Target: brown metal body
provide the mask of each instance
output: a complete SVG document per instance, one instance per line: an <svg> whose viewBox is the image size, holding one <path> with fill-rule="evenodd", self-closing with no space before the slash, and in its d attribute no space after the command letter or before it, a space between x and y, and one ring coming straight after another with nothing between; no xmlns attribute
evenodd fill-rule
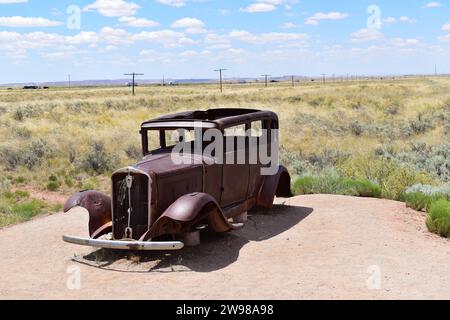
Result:
<svg viewBox="0 0 450 320"><path fill-rule="evenodd" d="M256 206L271 208L275 195L290 197L290 176L286 169L280 165L277 175L261 176L261 164L219 164L201 154L186 154L191 163L186 164L174 164L171 158L172 147L167 147L164 138L159 139L161 146L156 150L148 150L147 130L158 130L163 138L165 130L180 128L192 129L200 124L204 128L213 128L222 131L233 126L244 125L247 130L256 122L260 122L263 128L278 129L278 118L274 112L239 109L216 109L215 110L188 112L162 117L143 123L141 127L143 159L133 166L119 170L112 175L112 201L106 196L94 191L82 192L75 195L66 203L65 211L77 205L87 208L90 215L89 229L91 237L103 234L103 230L109 231L112 223L113 238L118 240L126 238L125 231L129 223L133 231L132 239L145 241L167 235L178 235L195 230L201 226L206 226L217 232L227 232L236 228L228 220ZM131 200L123 190L123 182L130 174L133 178L133 185L131 189ZM132 204L132 213L128 222L128 205L130 199ZM236 150L225 150L232 153Z"/></svg>

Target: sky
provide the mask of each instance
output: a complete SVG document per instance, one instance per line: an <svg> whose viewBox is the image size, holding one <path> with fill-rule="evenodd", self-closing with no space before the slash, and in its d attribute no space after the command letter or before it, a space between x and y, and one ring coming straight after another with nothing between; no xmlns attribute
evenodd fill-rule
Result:
<svg viewBox="0 0 450 320"><path fill-rule="evenodd" d="M324 73L339 75L433 74L436 64L438 73L450 73L450 0L435 2L415 0L350 0L340 1L318 0L98 0L0 0L0 83L65 81L70 73L72 80L123 79L123 73L135 72L144 73L146 79L175 78L214 78L216 68L226 68L225 77L258 77L263 74L319 76Z"/></svg>

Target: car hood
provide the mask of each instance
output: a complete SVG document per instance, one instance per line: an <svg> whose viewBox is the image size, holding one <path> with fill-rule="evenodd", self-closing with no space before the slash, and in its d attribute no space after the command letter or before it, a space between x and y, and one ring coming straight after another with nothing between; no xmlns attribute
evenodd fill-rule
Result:
<svg viewBox="0 0 450 320"><path fill-rule="evenodd" d="M158 176L170 175L184 171L189 170L203 166L203 157L199 155L192 154L179 156L181 157L183 163L179 164L174 162L171 157L171 151L166 152L148 155L135 165L132 166L146 173L150 174L152 173Z"/></svg>

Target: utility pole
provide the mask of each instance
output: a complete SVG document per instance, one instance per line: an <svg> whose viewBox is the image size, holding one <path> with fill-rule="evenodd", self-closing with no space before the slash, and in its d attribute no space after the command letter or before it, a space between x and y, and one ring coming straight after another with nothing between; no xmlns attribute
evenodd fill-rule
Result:
<svg viewBox="0 0 450 320"><path fill-rule="evenodd" d="M219 72L219 76L220 90L221 94L223 91L223 82L222 73L223 71L227 71L227 69L226 69L221 68L213 71L218 72Z"/></svg>
<svg viewBox="0 0 450 320"><path fill-rule="evenodd" d="M71 76L69 73L68 77L68 81L69 89L71 88Z"/></svg>
<svg viewBox="0 0 450 320"><path fill-rule="evenodd" d="M325 84L326 80L326 74L321 74L323 78L323 84Z"/></svg>
<svg viewBox="0 0 450 320"><path fill-rule="evenodd" d="M261 76L265 77L265 87L268 87L268 77L272 76L271 75L265 74Z"/></svg>
<svg viewBox="0 0 450 320"><path fill-rule="evenodd" d="M435 76L437 76L437 64L435 64Z"/></svg>
<svg viewBox="0 0 450 320"><path fill-rule="evenodd" d="M291 76L292 87L295 87L294 78L294 76Z"/></svg>
<svg viewBox="0 0 450 320"><path fill-rule="evenodd" d="M165 75L163 75L162 80L162 85L164 88L165 84Z"/></svg>
<svg viewBox="0 0 450 320"><path fill-rule="evenodd" d="M137 76L141 76L145 74L141 74L133 72L134 73L126 74L123 75L132 76L132 94L134 97L135 93L135 77Z"/></svg>

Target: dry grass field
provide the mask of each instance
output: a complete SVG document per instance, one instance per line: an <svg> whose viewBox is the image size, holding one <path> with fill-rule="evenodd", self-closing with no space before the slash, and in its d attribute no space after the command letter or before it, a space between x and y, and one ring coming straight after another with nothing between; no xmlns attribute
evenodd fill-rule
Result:
<svg viewBox="0 0 450 320"><path fill-rule="evenodd" d="M109 193L109 176L112 170L135 162L140 156L139 123L159 115L186 110L229 107L267 109L279 114L281 133L281 160L298 179L294 180L293 189L297 194L320 193L371 196L403 200L410 194L422 194L439 198L450 195L448 184L450 177L450 78L416 78L376 81L331 82L324 84L317 82L299 83L293 89L289 83L275 83L266 88L260 84L226 85L224 93L220 93L216 85L142 86L137 88L137 94L134 98L129 87L53 88L46 90L0 90L0 226L23 221L43 212L58 211L61 207L58 201L44 201L34 196L38 192L65 196L78 189L97 189ZM406 191L413 186L414 192Z"/></svg>

